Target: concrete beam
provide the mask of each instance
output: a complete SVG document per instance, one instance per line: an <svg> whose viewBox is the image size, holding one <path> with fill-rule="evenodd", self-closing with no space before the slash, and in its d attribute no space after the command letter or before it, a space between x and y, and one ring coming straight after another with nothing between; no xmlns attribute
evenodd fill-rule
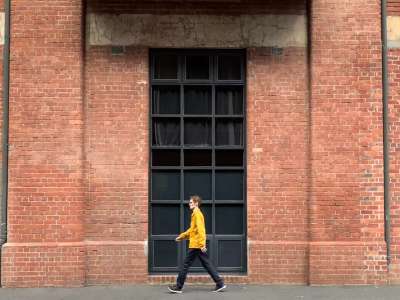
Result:
<svg viewBox="0 0 400 300"><path fill-rule="evenodd" d="M387 19L388 39L388 47L391 48L400 48L400 16L389 16Z"/></svg>
<svg viewBox="0 0 400 300"><path fill-rule="evenodd" d="M129 14L114 15L110 14L89 14L87 17L88 45L110 45L133 46L164 47L176 47L180 48L191 47L220 47L224 48L257 47L306 47L307 43L306 16L298 15L242 15L238 16L202 15L163 15Z"/></svg>

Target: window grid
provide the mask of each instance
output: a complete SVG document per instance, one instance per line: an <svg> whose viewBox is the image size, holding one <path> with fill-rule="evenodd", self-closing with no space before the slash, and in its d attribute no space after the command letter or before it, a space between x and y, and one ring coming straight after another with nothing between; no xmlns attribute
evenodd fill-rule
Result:
<svg viewBox="0 0 400 300"><path fill-rule="evenodd" d="M211 248L209 253L216 264L219 271L224 272L246 272L246 204L246 184L246 133L245 113L246 109L245 92L244 52L240 50L228 51L214 50L199 51L202 55L209 55L209 70L210 76L209 80L201 80L185 79L186 74L185 67L185 56L198 53L194 50L172 51L178 55L178 76L176 80L166 79L162 80L154 78L154 58L161 53L170 52L170 50L152 50L150 57L151 68L150 101L151 105L150 114L150 173L163 170L180 171L180 199L174 200L152 200L152 180L150 176L150 223L153 217L151 213L153 205L180 205L180 231L184 231L184 218L188 200L184 198L185 190L184 178L186 171L211 171L211 189L212 199L203 201L203 205L210 205L212 213L212 232L207 234L207 241ZM242 191L242 200L216 200L215 185L216 172L223 171L242 171L243 186ZM243 229L241 234L216 234L216 205L241 206L243 213ZM211 114L197 115L185 115L185 87L191 86L211 86ZM164 86L179 86L180 114L153 114L153 87ZM153 144L153 120L168 118L180 119L180 145L166 146ZM216 88L235 86L242 89L242 114L222 115L216 115ZM185 145L185 120L198 119L211 119L211 145L205 146ZM216 146L216 122L223 120L242 120L242 140L241 145L226 145ZM222 240L236 241L241 243L241 267L218 267L218 242ZM225 54L239 56L241 60L241 80L217 80L218 68L218 56ZM170 166L152 166L153 150L180 150L180 165ZM211 166L185 166L185 150L197 150L211 150ZM242 151L242 166L216 166L216 150L229 150ZM157 273L171 271L176 273L177 268L167 267L158 267L153 265L154 257L153 241L175 239L176 235L153 235L150 224L150 249L149 271ZM183 259L186 251L187 243L180 243L178 247L178 267Z"/></svg>

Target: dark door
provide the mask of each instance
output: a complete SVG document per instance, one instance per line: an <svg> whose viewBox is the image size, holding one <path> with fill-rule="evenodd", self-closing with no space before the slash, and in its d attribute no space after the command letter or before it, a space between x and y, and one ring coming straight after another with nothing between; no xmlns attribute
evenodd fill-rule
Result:
<svg viewBox="0 0 400 300"><path fill-rule="evenodd" d="M151 95L150 138L151 143L150 180L149 272L176 272L184 259L188 243L177 243L174 238L189 227L191 213L188 207L189 196L196 194L202 197L203 201L201 208L206 220L207 241L209 254L220 272L246 272L246 219L245 100L245 51L239 50L152 50L150 54L150 91ZM198 260L190 270L195 271L202 271Z"/></svg>

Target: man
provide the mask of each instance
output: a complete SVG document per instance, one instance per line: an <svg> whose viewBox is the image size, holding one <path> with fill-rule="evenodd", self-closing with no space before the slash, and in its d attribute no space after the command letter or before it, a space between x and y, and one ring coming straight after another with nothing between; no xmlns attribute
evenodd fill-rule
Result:
<svg viewBox="0 0 400 300"><path fill-rule="evenodd" d="M176 239L177 242L185 239L189 239L189 250L179 273L176 285L170 286L168 288L171 293L182 293L182 289L189 269L197 256L199 258L202 265L210 275L216 284L214 292L219 292L226 288L223 279L218 274L215 268L212 264L207 254L206 241L206 235L204 217L200 209L201 199L199 196L195 195L190 198L189 207L192 211L190 228L186 231L180 234Z"/></svg>

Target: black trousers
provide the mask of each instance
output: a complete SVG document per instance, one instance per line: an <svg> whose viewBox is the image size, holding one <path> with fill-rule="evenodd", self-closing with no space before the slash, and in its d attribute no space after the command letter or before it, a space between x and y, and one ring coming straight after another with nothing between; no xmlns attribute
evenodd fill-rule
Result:
<svg viewBox="0 0 400 300"><path fill-rule="evenodd" d="M180 270L177 280L177 287L182 288L185 282L189 269L193 263L196 257L199 257L200 261L202 265L210 275L214 281L218 285L223 285L223 280L218 274L215 268L211 262L206 252L202 252L201 249L190 248L184 261L184 263Z"/></svg>

